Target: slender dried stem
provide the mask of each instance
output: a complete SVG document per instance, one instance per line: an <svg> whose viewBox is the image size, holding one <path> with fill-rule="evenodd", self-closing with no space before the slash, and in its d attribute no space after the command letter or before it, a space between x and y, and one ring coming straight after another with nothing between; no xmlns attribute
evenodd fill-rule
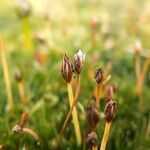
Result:
<svg viewBox="0 0 150 150"><path fill-rule="evenodd" d="M2 66L4 75L4 81L6 86L7 98L8 102L7 106L7 110L9 111L13 110L14 105L13 102L12 94L11 85L9 72L8 63L6 58L5 49L4 51L4 46L1 34L0 35L0 54Z"/></svg>
<svg viewBox="0 0 150 150"><path fill-rule="evenodd" d="M23 83L24 82L20 81L18 83L18 90L20 98L22 104L25 105L26 104L25 97L24 88Z"/></svg>
<svg viewBox="0 0 150 150"><path fill-rule="evenodd" d="M77 100L80 90L80 76L78 73L77 78L77 82L75 96L73 103L69 111L65 120L62 128L58 139L58 144L56 145L59 145L62 137L64 133L66 128L69 121L74 108L76 106Z"/></svg>
<svg viewBox="0 0 150 150"><path fill-rule="evenodd" d="M79 124L77 113L76 107L75 106L72 112L73 120L75 131L75 133L78 145L82 144L81 143L81 134ZM72 88L71 83L68 83L68 93L69 99L70 107L72 107L74 100Z"/></svg>
<svg viewBox="0 0 150 150"><path fill-rule="evenodd" d="M99 102L102 89L102 88L101 84L97 84L96 97L96 105L98 109L99 107Z"/></svg>
<svg viewBox="0 0 150 150"><path fill-rule="evenodd" d="M109 122L106 122L105 127L105 128L102 140L100 150L105 150L105 149L107 142L110 130L111 124L111 122L107 123Z"/></svg>
<svg viewBox="0 0 150 150"><path fill-rule="evenodd" d="M41 141L41 140L37 133L34 131L28 128L22 128L22 132L26 133L32 136L35 140L40 141Z"/></svg>

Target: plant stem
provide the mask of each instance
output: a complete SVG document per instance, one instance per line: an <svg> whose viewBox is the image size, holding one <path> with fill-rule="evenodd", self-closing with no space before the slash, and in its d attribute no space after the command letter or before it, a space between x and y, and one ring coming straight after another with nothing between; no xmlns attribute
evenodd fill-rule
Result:
<svg viewBox="0 0 150 150"><path fill-rule="evenodd" d="M18 83L18 90L20 98L22 104L25 105L26 104L25 97L24 88L23 83L24 82L20 81Z"/></svg>
<svg viewBox="0 0 150 150"><path fill-rule="evenodd" d="M78 145L81 145L81 134L79 124L77 113L76 107L75 106L72 112L73 122L74 123L75 133ZM69 99L70 107L72 107L74 100L72 88L71 83L68 83L68 93Z"/></svg>
<svg viewBox="0 0 150 150"><path fill-rule="evenodd" d="M97 146L94 146L93 145L92 150L98 150Z"/></svg>
<svg viewBox="0 0 150 150"><path fill-rule="evenodd" d="M33 49L33 42L30 28L29 23L29 17L23 17L21 20L22 31L23 35L23 39L24 41L23 42L25 46L25 48L29 49L29 50Z"/></svg>
<svg viewBox="0 0 150 150"><path fill-rule="evenodd" d="M102 95L102 91L104 87L108 82L111 78L111 75L108 75L102 83L98 84L97 83L96 92L96 105L98 109L99 107L99 102Z"/></svg>
<svg viewBox="0 0 150 150"><path fill-rule="evenodd" d="M41 141L37 133L34 131L28 128L23 128L22 131L23 132L28 134L32 136L35 140L40 141Z"/></svg>
<svg viewBox="0 0 150 150"><path fill-rule="evenodd" d="M105 127L105 128L102 140L100 150L105 150L105 149L107 142L110 130L111 124L111 122L107 123L109 122L106 122Z"/></svg>
<svg viewBox="0 0 150 150"><path fill-rule="evenodd" d="M77 82L75 96L73 103L69 111L65 120L62 128L60 134L58 141L58 144L56 145L59 145L62 137L66 128L70 118L73 110L76 105L78 96L80 91L80 76L81 75L77 74Z"/></svg>
<svg viewBox="0 0 150 150"><path fill-rule="evenodd" d="M8 99L7 110L9 111L13 110L14 107L12 95L11 86L9 71L8 64L6 57L5 50L4 51L4 46L1 34L0 35L0 54L2 66L4 75L4 81L6 86L7 98Z"/></svg>
<svg viewBox="0 0 150 150"><path fill-rule="evenodd" d="M102 89L101 84L97 84L96 97L96 105L98 109L99 107L99 102L100 98L101 90Z"/></svg>

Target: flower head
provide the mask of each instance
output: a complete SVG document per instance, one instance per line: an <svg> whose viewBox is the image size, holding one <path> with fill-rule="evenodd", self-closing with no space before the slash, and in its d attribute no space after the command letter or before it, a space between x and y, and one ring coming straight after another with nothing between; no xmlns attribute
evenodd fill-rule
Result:
<svg viewBox="0 0 150 150"><path fill-rule="evenodd" d="M99 121L99 116L98 109L95 103L93 101L86 109L86 113L88 124L89 122L90 127L95 128L97 124Z"/></svg>
<svg viewBox="0 0 150 150"><path fill-rule="evenodd" d="M71 65L69 61L69 59L66 54L65 55L62 62L61 67L61 72L63 77L67 83L70 83L72 79L72 69Z"/></svg>
<svg viewBox="0 0 150 150"><path fill-rule="evenodd" d="M104 112L105 112L105 118L107 122L111 122L115 116L115 115L117 104L114 100L109 101L107 104L106 104Z"/></svg>
<svg viewBox="0 0 150 150"><path fill-rule="evenodd" d="M96 133L94 132L92 132L88 134L87 139L88 140L86 140L88 145L90 148L97 145L98 143L98 137Z"/></svg>
<svg viewBox="0 0 150 150"><path fill-rule="evenodd" d="M16 69L14 73L15 79L16 81L20 82L22 79L22 75L20 70L18 69Z"/></svg>
<svg viewBox="0 0 150 150"><path fill-rule="evenodd" d="M80 50L74 55L73 62L73 69L79 74L80 74L83 67L84 62L85 58L85 53L84 53Z"/></svg>
<svg viewBox="0 0 150 150"><path fill-rule="evenodd" d="M28 120L28 114L25 112L23 112L21 117L20 126L23 128L27 122Z"/></svg>
<svg viewBox="0 0 150 150"><path fill-rule="evenodd" d="M103 76L103 72L102 68L98 68L95 72L94 77L97 83L98 84L99 84L103 81L104 77Z"/></svg>

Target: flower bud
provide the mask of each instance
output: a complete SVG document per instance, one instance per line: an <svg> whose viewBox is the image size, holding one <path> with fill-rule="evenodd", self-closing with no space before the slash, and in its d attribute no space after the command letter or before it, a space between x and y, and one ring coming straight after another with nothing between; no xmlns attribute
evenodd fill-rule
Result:
<svg viewBox="0 0 150 150"><path fill-rule="evenodd" d="M24 111L21 117L20 126L23 128L25 125L28 119L28 114L25 112Z"/></svg>
<svg viewBox="0 0 150 150"><path fill-rule="evenodd" d="M98 137L96 133L94 132L92 132L88 134L87 139L88 140L86 140L89 147L92 148L93 146L97 146L98 142Z"/></svg>
<svg viewBox="0 0 150 150"><path fill-rule="evenodd" d="M99 116L98 109L95 103L93 101L86 109L86 114L87 120L91 128L95 128L97 124L99 121Z"/></svg>
<svg viewBox="0 0 150 150"><path fill-rule="evenodd" d="M16 7L16 12L19 18L22 17L20 18L25 17L26 17L30 15L31 11L31 8L29 2L26 0L19 0Z"/></svg>
<svg viewBox="0 0 150 150"><path fill-rule="evenodd" d="M114 100L109 101L107 104L106 104L104 112L105 114L105 118L107 122L111 122L115 116L115 115L117 104Z"/></svg>
<svg viewBox="0 0 150 150"><path fill-rule="evenodd" d="M94 76L95 79L98 85L99 84L103 81L104 78L103 75L103 70L100 68L99 68L95 71Z"/></svg>
<svg viewBox="0 0 150 150"><path fill-rule="evenodd" d="M74 55L73 61L73 65L72 63L73 69L74 70L79 74L80 74L83 67L84 62L85 58L85 54L80 50Z"/></svg>
<svg viewBox="0 0 150 150"><path fill-rule="evenodd" d="M61 68L61 72L63 77L67 83L70 83L72 79L72 69L71 65L67 56L65 55L62 62Z"/></svg>
<svg viewBox="0 0 150 150"><path fill-rule="evenodd" d="M17 125L13 127L12 130L14 132L18 133L22 131L22 127L19 125Z"/></svg>
<svg viewBox="0 0 150 150"><path fill-rule="evenodd" d="M20 70L16 69L14 74L16 81L20 82L22 80L22 76Z"/></svg>
<svg viewBox="0 0 150 150"><path fill-rule="evenodd" d="M136 39L134 48L135 54L140 54L142 50L143 49L142 44L140 40L137 40Z"/></svg>

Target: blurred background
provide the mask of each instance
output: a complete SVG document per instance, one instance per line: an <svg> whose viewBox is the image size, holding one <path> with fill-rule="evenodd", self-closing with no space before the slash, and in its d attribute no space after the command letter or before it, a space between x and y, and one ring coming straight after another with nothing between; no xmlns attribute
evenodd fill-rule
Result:
<svg viewBox="0 0 150 150"><path fill-rule="evenodd" d="M85 108L93 99L96 84L93 77L94 72L97 67L102 67L105 73L111 75L111 79L110 83L114 83L116 87L115 97L118 106L116 116L112 124L106 150L150 150L150 144L150 66L150 1L148 0L53 0L1 0L0 9L0 30L4 43L4 47L9 70L12 98L14 106L14 110L10 113L7 108L9 104L6 91L4 75L3 59L1 56L0 70L0 149L54 149L56 145L56 139L60 131L65 118L69 109L67 94L67 87L61 75L60 66L65 52L71 59L80 48L86 53L85 63L81 76L81 89L77 106L82 135L86 134ZM20 122L20 116L25 109L29 114L29 120L26 126L37 132L44 143L39 144L29 136L21 134L13 134L12 127ZM86 149L84 145L77 147L72 122L70 122L65 132L65 136L62 140L62 149ZM15 77L16 72L21 72L21 80L25 98L27 104L25 108L21 102L18 90L18 82ZM101 118L98 127L98 133L99 143L102 137L105 123ZM103 111L105 104L105 95L102 99L101 111Z"/></svg>

